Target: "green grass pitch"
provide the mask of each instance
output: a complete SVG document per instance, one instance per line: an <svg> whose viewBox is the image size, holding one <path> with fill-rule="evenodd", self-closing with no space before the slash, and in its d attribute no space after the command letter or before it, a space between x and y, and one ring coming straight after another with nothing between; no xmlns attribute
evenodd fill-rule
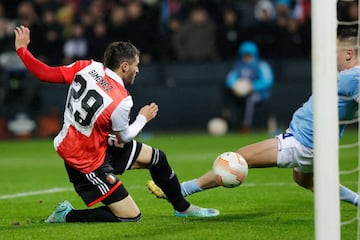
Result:
<svg viewBox="0 0 360 240"><path fill-rule="evenodd" d="M150 177L148 170L135 170L127 172L120 178L141 209L144 218L138 223L104 223L46 224L42 221L50 214L59 201L66 199L70 201L75 208L85 208L84 204L74 191L68 180L62 161L53 149L52 140L30 140L26 141L0 141L0 240L51 239L153 239L161 240L176 239L267 239L315 239L313 193L299 187L292 181L291 170L274 168L262 169L251 169L245 184L232 189L220 188L214 189L190 196L187 200L200 206L217 208L222 212L219 217L204 219L190 218L186 219L174 217L172 207L164 200L157 199L147 191L145 184ZM246 135L234 134L218 137L210 136L204 133L155 133L137 140L161 149L167 153L168 159L181 181L195 178L209 169L217 155L226 151L233 151L240 147L269 137L266 133L260 132ZM340 149L340 170L349 170L357 167L358 148ZM356 239L357 231L357 221L349 224L341 226L341 239ZM357 216L357 208L345 203L341 203L341 220L347 221ZM358 172L340 176L341 182L353 190L357 190ZM347 131L340 144L357 142L357 131Z"/></svg>

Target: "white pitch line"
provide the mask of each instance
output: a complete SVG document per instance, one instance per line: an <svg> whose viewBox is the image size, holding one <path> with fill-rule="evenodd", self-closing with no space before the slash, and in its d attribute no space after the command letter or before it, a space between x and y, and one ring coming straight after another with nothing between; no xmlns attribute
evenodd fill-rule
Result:
<svg viewBox="0 0 360 240"><path fill-rule="evenodd" d="M3 199L10 199L23 197L39 195L46 194L58 193L59 192L74 191L74 189L72 188L51 188L53 189L48 189L36 191L18 193L14 194L4 195L0 195L0 200ZM263 186L270 187L274 187L293 186L297 186L296 183L290 181L288 182L277 182L257 183L246 182L240 187L259 187ZM146 189L146 185L131 185L126 188L128 189ZM357 182L353 181L345 181L347 182L343 182L343 184L357 184Z"/></svg>
<svg viewBox="0 0 360 240"><path fill-rule="evenodd" d="M69 188L51 188L53 189L48 189L36 191L25 192L13 194L5 195L0 195L0 200L3 199L12 199L16 198L32 196L46 194L58 193L59 192L73 191L75 189ZM297 185L295 183L291 182L269 182L267 183L243 183L245 184L241 187L257 187L262 186L273 187ZM128 189L146 189L146 185L131 185L126 188Z"/></svg>
<svg viewBox="0 0 360 240"><path fill-rule="evenodd" d="M42 190L37 191L25 192L14 194L4 195L0 195L0 199L10 199L24 197L37 195L48 194L60 192L70 191L74 190L71 188L54 188L50 189Z"/></svg>

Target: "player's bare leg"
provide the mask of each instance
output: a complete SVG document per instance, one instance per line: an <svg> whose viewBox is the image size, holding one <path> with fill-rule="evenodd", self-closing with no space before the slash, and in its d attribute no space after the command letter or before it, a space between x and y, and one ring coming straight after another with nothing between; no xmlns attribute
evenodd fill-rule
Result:
<svg viewBox="0 0 360 240"><path fill-rule="evenodd" d="M238 153L244 157L248 164L249 169L250 168L255 168L276 167L277 165L278 140L276 138L272 138L260 142L245 146L237 150L237 154Z"/></svg>
<svg viewBox="0 0 360 240"><path fill-rule="evenodd" d="M313 188L313 173L304 173L298 172L294 170L293 171L293 178L296 183L300 186L309 190L311 191L315 190Z"/></svg>
<svg viewBox="0 0 360 240"><path fill-rule="evenodd" d="M295 182L302 187L303 187L311 191L314 191L313 177L313 173L303 173L297 172L293 169L293 177ZM360 201L358 194L346 187L340 184L339 188L340 196L340 200L354 205L357 206L359 205L359 201Z"/></svg>
<svg viewBox="0 0 360 240"><path fill-rule="evenodd" d="M136 204L133 199L129 194L127 197L122 200L108 205L108 207L115 216L126 219L127 218L134 218L140 214L140 210Z"/></svg>
<svg viewBox="0 0 360 240"><path fill-rule="evenodd" d="M277 160L278 140L275 138L266 140L240 148L237 152L243 156L246 160L248 164L249 168L273 167L277 166ZM183 196L185 197L194 193L213 188L220 186L216 181L215 176L211 170L199 177L199 178L187 181L181 183L181 191ZM147 182L147 186L152 193L159 198L166 198L166 196L158 186L151 181Z"/></svg>
<svg viewBox="0 0 360 240"><path fill-rule="evenodd" d="M273 167L277 165L277 147L278 143L277 139L273 138L274 139L270 139L243 147L236 151L244 157L248 164L249 168L269 167ZM220 186L215 180L215 176L212 171L209 171L203 175L196 180L198 187L203 190L208 189L214 188ZM183 184L183 182L181 187L185 187ZM192 192L187 195L193 194Z"/></svg>

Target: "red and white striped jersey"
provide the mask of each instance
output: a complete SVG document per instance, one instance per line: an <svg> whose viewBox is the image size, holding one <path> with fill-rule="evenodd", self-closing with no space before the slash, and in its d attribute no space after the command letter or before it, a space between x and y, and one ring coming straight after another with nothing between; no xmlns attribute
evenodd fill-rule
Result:
<svg viewBox="0 0 360 240"><path fill-rule="evenodd" d="M66 163L75 169L84 173L88 173L98 168L103 164L106 152L108 134L112 131L126 131L129 127L129 119L130 111L133 105L132 99L125 88L123 80L113 71L104 67L102 63L97 62L90 60L81 60L67 66L51 67L37 59L24 47L17 50L19 56L29 71L35 75L41 81L52 83L70 84L64 112L64 121L63 128L54 140L54 145L56 150ZM145 119L137 130L139 130L146 123Z"/></svg>
<svg viewBox="0 0 360 240"><path fill-rule="evenodd" d="M71 65L66 67L60 67L65 82L71 83L69 89L64 114L64 121L63 128L54 140L55 149L64 160L68 164L81 172L88 173L96 169L102 165L105 157L107 145L107 139L108 135L114 128L118 130L127 127L129 123L129 116L130 110L133 104L132 100L124 86L122 79L112 71L104 67L103 64L93 61L78 61ZM118 122L116 127L112 126L112 119L116 117Z"/></svg>

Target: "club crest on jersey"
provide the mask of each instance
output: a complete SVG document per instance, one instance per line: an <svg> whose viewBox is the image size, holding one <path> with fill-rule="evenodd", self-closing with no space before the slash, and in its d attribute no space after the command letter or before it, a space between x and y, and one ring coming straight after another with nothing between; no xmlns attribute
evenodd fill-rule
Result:
<svg viewBox="0 0 360 240"><path fill-rule="evenodd" d="M110 173L109 172L106 176L106 181L110 184L115 184L117 181L118 180L116 176Z"/></svg>

